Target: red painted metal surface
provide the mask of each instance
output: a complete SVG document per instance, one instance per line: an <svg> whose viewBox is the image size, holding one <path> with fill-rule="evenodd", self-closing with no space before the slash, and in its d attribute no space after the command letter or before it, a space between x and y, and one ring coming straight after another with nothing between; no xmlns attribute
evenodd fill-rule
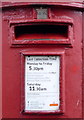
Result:
<svg viewBox="0 0 84 120"><path fill-rule="evenodd" d="M82 104L83 108L83 119L84 117L84 93L83 95L84 91L84 79L82 82L82 90L83 98L82 96L83 102L83 106ZM84 33L83 36L83 63L82 70L83 68L82 76L84 76ZM84 10L83 13L83 19L82 17L83 23L83 34L84 32ZM83 6L84 8L84 5Z"/></svg>
<svg viewBox="0 0 84 120"><path fill-rule="evenodd" d="M65 0L51 0L53 1L49 0L40 0L42 1L38 0L24 0L24 3L23 0L15 0L13 4L12 0L8 1L10 2L3 1L5 2L2 1L2 6L7 7L16 6L20 5L18 6L23 5L34 5L41 4L52 5L65 6L71 7L74 8L72 7L79 8L83 8L83 0L67 0L69 1Z"/></svg>
<svg viewBox="0 0 84 120"><path fill-rule="evenodd" d="M0 27L0 119L2 119L2 27ZM2 26L2 12L0 12L0 26ZM1 6L1 2L0 4Z"/></svg>
<svg viewBox="0 0 84 120"><path fill-rule="evenodd" d="M35 21L36 24L36 19L34 16L33 10L34 6L27 6L11 7L11 6L6 8L6 4L4 5L3 10L3 16L2 33L3 31L2 52L3 56L2 59L3 61L2 66L2 81L3 93L2 91L3 104L2 102L3 108L2 112L3 114L3 118L29 118L33 119L37 118L42 119L47 119L52 118L50 119L61 118L82 118L82 12L80 8L82 8L82 7L75 9L72 7L70 8L71 5L69 3L69 7L65 7L68 5L63 4L63 5L59 3L59 5L55 6L56 4L53 7L49 2L50 14L51 19L49 17L48 21L56 20L55 19L59 18L59 20L66 18L66 19L70 19L74 22L71 22L73 30L72 28L71 32L74 34L71 34L71 41L73 41L73 43L71 47L67 46L67 42L64 46L60 40L60 44L45 44L46 42L41 40L40 44L32 44L34 43L28 44L28 41L25 45L24 43L24 39L22 45L21 43L12 45L11 41L16 40L12 38L16 35L14 34L14 30L11 30L12 26L16 25L17 23L17 26L23 24L23 22L26 26L25 22L26 20L26 23L30 21L33 21L33 23L31 22L31 26ZM35 54L58 54L60 50L61 51L65 51L64 53L65 59L63 60L63 64L65 63L65 67L64 64L61 69L65 71L65 73L62 77L62 82L64 82L65 86L63 86L62 91L64 100L64 104L65 104L63 109L65 113L59 115L55 114L46 115L44 114L36 114L38 115L32 114L24 114L23 115L21 106L22 102L22 94L21 94L23 90L21 86L21 82L22 80L21 76L22 72L21 65L22 67L21 58L21 51L30 51L27 53L33 54L36 52ZM66 25L67 24L69 22L65 21ZM36 33L35 36L32 37L37 37ZM37 21L41 21L40 20L37 20ZM57 25L59 22L58 20ZM60 37L60 36L61 35L57 36ZM24 3L19 3L22 4ZM24 83L24 78L23 81ZM41 20L42 21L39 24L43 21Z"/></svg>

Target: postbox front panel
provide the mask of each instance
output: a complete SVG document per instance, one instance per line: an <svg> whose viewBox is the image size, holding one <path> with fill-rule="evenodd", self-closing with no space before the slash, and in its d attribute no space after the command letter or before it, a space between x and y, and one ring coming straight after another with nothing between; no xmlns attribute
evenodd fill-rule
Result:
<svg viewBox="0 0 84 120"><path fill-rule="evenodd" d="M6 118L33 118L33 119L37 118L41 119L42 118L48 119L49 118L81 118L82 116L82 59L82 30L81 32L82 26L82 12L68 8L57 6L59 7L51 6L47 6L48 10L47 15L40 16L37 5L33 10L34 6L30 7L25 6L25 9L21 7L13 9L14 8L3 9L3 117ZM36 10L36 14L34 10Z"/></svg>

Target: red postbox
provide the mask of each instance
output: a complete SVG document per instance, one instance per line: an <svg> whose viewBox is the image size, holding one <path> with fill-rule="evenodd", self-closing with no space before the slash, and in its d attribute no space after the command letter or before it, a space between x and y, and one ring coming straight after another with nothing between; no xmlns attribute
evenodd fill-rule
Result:
<svg viewBox="0 0 84 120"><path fill-rule="evenodd" d="M2 107L2 114L3 114L2 118L26 118L33 119L37 118L41 119L70 118L82 118L83 114L82 103L82 74L82 17L82 11L83 9L82 2L76 3L70 2L72 3L66 2L67 3L59 2L42 2L31 3L27 2L27 3L23 2L15 3L7 3L3 2L3 13L2 30L3 34L2 39L2 55L3 53L2 62L3 60L2 67L2 98L3 102Z"/></svg>

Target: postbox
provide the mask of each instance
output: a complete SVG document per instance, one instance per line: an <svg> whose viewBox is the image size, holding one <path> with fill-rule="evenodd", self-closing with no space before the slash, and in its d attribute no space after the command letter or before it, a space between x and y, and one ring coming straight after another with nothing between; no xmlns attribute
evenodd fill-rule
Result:
<svg viewBox="0 0 84 120"><path fill-rule="evenodd" d="M82 2L77 3L71 2L30 2L2 2L2 10L3 14L2 15L3 19L2 24L2 56L2 89L2 102L3 100L2 109L2 114L3 114L2 118L18 118L39 119L45 119L68 118L82 118L83 114L82 109L83 104L82 91L82 45L82 13L83 9Z"/></svg>

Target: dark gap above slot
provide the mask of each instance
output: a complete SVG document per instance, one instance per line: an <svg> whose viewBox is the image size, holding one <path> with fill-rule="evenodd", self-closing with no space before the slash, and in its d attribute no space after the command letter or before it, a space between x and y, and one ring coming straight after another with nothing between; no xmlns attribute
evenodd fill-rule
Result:
<svg viewBox="0 0 84 120"><path fill-rule="evenodd" d="M15 33L15 39L18 40L24 40L27 39L25 40L29 39L27 40L32 39L39 39L37 40L42 39L67 39L68 37L68 26L66 25L26 25L22 26L15 26L15 31L14 29Z"/></svg>

